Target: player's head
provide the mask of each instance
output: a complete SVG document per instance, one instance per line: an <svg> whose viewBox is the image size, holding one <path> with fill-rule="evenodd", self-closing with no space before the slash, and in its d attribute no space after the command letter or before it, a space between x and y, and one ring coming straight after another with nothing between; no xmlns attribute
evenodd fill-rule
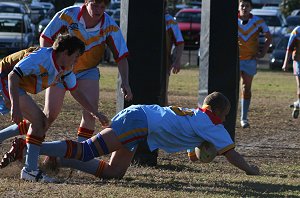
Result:
<svg viewBox="0 0 300 198"><path fill-rule="evenodd" d="M85 50L85 46L83 42L78 38L74 36L68 35L70 34L66 34L64 35L59 35L52 46L54 51L56 52L56 60L60 67L64 70L71 70L73 69L73 65L75 65L79 57L83 54Z"/></svg>
<svg viewBox="0 0 300 198"><path fill-rule="evenodd" d="M226 96L219 92L214 92L210 94L204 99L203 105L209 105L211 109L211 111L221 118L221 119L224 123L226 115L229 113L231 107L230 102Z"/></svg>
<svg viewBox="0 0 300 198"><path fill-rule="evenodd" d="M54 51L58 52L62 52L66 50L67 50L68 54L69 55L73 54L78 51L79 51L79 54L83 54L85 50L85 44L80 39L75 36L71 36L70 34L60 34L62 35L58 35L52 47L53 47Z"/></svg>
<svg viewBox="0 0 300 198"><path fill-rule="evenodd" d="M105 10L110 3L110 0L85 0L86 10L90 16L91 17L95 20L100 20Z"/></svg>
<svg viewBox="0 0 300 198"><path fill-rule="evenodd" d="M239 0L239 3L245 2L243 3L248 3L252 6L251 7L253 6L252 0Z"/></svg>
<svg viewBox="0 0 300 198"><path fill-rule="evenodd" d="M252 5L253 5L251 0L239 0L239 5L238 10L239 8L240 15L249 15L251 10L252 10Z"/></svg>

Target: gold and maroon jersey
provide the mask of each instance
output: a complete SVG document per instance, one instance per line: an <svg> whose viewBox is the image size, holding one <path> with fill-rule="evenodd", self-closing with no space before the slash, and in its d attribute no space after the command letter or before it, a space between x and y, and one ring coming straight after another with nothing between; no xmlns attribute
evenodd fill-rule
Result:
<svg viewBox="0 0 300 198"><path fill-rule="evenodd" d="M84 20L82 16L83 10L87 8L84 4L82 7L74 6L68 7L57 13L54 17L50 22L41 35L44 39L51 43L53 43L58 34L66 32L81 39L85 44L85 51L83 55L79 57L77 63L74 67L73 73L76 73L95 67L99 64L103 56L106 43L112 51L115 60L118 62L122 59L128 56L128 51L126 43L118 26L112 18L108 14L104 13L99 24L92 28L87 29Z"/></svg>
<svg viewBox="0 0 300 198"><path fill-rule="evenodd" d="M253 58L257 53L259 49L259 37L260 33L265 33L269 32L269 28L268 27L262 18L252 15L251 15L247 23L243 24L244 22L239 17L238 20L238 38L239 52L240 60L246 60L253 59Z"/></svg>

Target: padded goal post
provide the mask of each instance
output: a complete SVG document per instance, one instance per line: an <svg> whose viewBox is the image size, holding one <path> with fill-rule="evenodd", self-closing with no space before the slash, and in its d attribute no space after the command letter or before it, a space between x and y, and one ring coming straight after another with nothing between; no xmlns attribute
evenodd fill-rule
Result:
<svg viewBox="0 0 300 198"><path fill-rule="evenodd" d="M234 0L221 1L219 0L204 0L202 3L201 29L200 46L200 60L199 95L199 104L202 104L205 97L210 93L216 91L222 92L226 96L228 97L231 102L231 109L228 116L226 118L225 127L229 132L234 141L235 133L236 116L239 94L239 79L240 77L238 55L238 40L237 21L238 1Z"/></svg>

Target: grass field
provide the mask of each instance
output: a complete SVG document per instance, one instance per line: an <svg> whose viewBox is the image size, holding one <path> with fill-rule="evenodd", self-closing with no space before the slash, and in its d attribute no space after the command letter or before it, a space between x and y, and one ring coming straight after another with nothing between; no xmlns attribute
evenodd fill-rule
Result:
<svg viewBox="0 0 300 198"><path fill-rule="evenodd" d="M62 184L44 184L23 182L18 179L20 171L21 163L16 163L0 171L0 197L273 197L300 197L300 140L299 119L292 119L291 114L292 110L288 106L296 98L294 77L290 73L274 72L263 70L255 77L253 87L253 97L249 116L251 128L242 130L237 119L236 136L236 148L248 161L257 165L261 168L261 176L248 176L243 172L232 166L220 155L214 161L208 164L194 163L189 162L185 152L170 154L160 151L158 162L158 166L154 168L131 166L122 180L102 180L86 174L62 168L56 177L62 180ZM198 69L183 69L178 75L171 76L169 91L169 100L171 105L175 104L181 106L196 107L197 103L198 77ZM46 140L54 140L68 138L76 138L76 130L80 121L80 107L68 94L65 100L63 110L58 118L47 134ZM117 71L115 67L101 67L101 96L100 110L106 112L110 118L115 114L115 100L116 75ZM0 148L0 155L9 148L10 141L6 140ZM0 129L11 123L7 117L1 117ZM42 107L44 94L34 96Z"/></svg>

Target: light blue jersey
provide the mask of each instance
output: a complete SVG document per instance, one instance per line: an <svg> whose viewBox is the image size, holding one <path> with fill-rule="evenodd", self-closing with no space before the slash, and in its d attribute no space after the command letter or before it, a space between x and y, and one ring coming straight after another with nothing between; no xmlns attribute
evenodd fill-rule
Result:
<svg viewBox="0 0 300 198"><path fill-rule="evenodd" d="M205 141L210 142L214 144L219 154L223 153L234 147L234 144L229 134L222 124L220 119L210 111L205 109L189 109L172 106L168 107L161 107L157 105L133 105L118 113L112 120L112 127L123 144L127 146L131 151L142 139L146 138L150 149L152 151L158 148L171 153L195 148Z"/></svg>

